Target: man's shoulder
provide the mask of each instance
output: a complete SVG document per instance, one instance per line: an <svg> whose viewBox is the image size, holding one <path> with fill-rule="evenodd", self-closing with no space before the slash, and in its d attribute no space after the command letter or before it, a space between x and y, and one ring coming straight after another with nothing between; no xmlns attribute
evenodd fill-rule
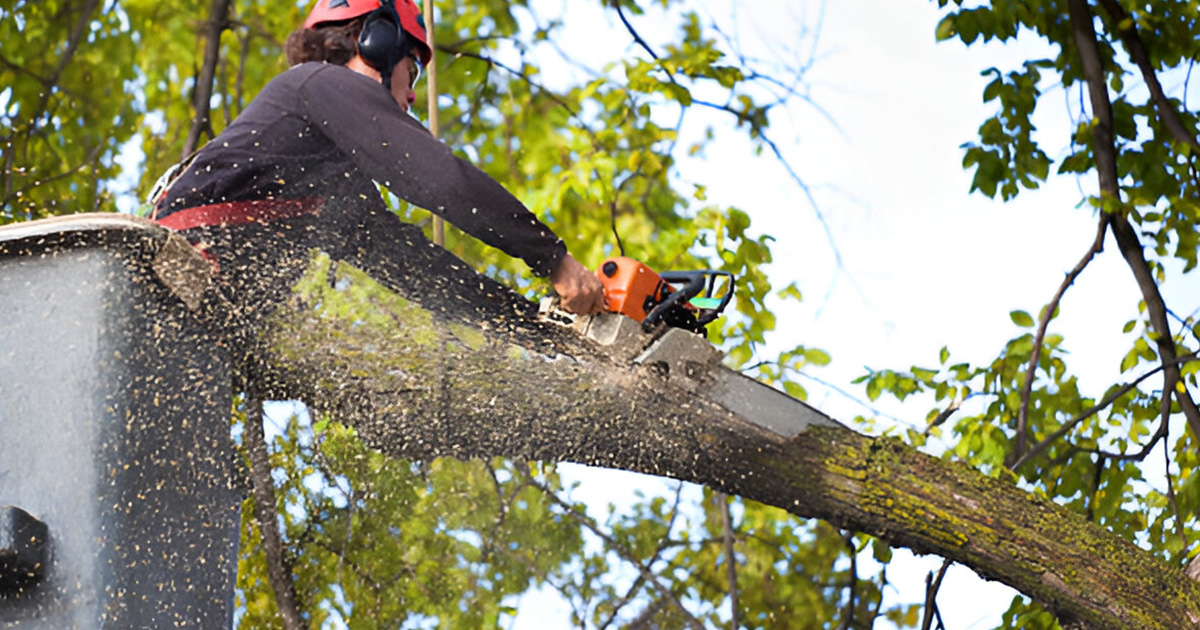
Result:
<svg viewBox="0 0 1200 630"><path fill-rule="evenodd" d="M311 83L331 83L339 85L354 85L366 78L344 66L320 62L307 62L293 66L272 81L299 87Z"/></svg>

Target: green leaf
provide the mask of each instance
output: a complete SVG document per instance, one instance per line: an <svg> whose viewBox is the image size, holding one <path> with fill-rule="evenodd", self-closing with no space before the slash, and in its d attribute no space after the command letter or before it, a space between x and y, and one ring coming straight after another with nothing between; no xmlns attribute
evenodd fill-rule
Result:
<svg viewBox="0 0 1200 630"><path fill-rule="evenodd" d="M1015 310L1010 312L1010 317L1014 324L1023 328L1031 328L1036 324L1030 314L1022 310Z"/></svg>

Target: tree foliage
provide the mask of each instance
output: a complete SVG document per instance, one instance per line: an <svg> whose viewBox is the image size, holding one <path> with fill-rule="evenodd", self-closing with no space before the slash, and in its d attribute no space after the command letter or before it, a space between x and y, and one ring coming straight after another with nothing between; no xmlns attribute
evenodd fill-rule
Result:
<svg viewBox="0 0 1200 630"><path fill-rule="evenodd" d="M1035 317L1025 310L1012 311L1018 333L992 362L978 366L953 360L945 348L936 367L875 371L863 378L869 397L931 394L937 405L926 414L933 433L949 433L950 454L996 474L1016 474L1024 488L1047 495L1179 567L1197 554L1197 433L1200 423L1192 398L1198 366L1191 361L1198 344L1196 315L1176 312L1163 296L1164 283L1188 277L1197 264L1196 114L1187 105L1187 79L1197 52L1198 13L1192 4L1175 2L1141 4L1119 0L1062 0L965 2L937 0L944 11L936 36L970 46L1022 44L1052 53L1010 69L988 68L983 100L996 108L980 126L977 139L964 145L963 166L975 173L970 190L1006 200L1036 188L1053 175L1077 178L1088 194L1079 211L1091 213L1097 224L1096 235L1080 235L1081 260ZM1122 255L1141 294L1139 304L1113 306L1137 314L1111 337L1129 348L1119 367L1125 379L1098 389L1083 388L1070 362L1070 340L1053 326L1071 286L1108 241ZM1017 597L1003 619L1004 628L1052 628L1059 624L1026 599ZM1068 132L1059 137L1037 130L1047 98L1060 99L1065 91L1072 122L1054 121ZM940 428L969 398L981 401ZM927 436L914 433L909 437L920 445Z"/></svg>

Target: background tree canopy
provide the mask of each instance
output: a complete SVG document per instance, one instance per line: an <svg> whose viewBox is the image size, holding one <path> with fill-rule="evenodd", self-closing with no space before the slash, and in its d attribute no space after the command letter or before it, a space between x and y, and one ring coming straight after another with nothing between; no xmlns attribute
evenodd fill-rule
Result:
<svg viewBox="0 0 1200 630"><path fill-rule="evenodd" d="M1199 331L1194 314L1162 298L1163 283L1192 280L1198 242L1195 168L1196 120L1185 99L1198 32L1196 8L1184 2L1160 2L1153 15L1125 0L996 1L969 5L938 0L944 17L931 36L965 43L1042 41L1049 53L1012 68L992 68L982 97L996 108L962 152L975 192L1008 201L1058 176L1082 181L1079 212L1094 216L1094 234L1064 235L1062 247L1079 247L1079 262L1041 309L1012 304L1015 335L992 360L963 363L944 348L932 366L869 369L855 396L904 400L905 418L930 425L925 431L866 416L859 423L1046 495L1179 568L1196 555L1197 521L1195 362ZM367 450L335 419L275 406L287 418L271 446L281 528L294 574L297 600L312 627L507 627L536 592L559 595L579 628L731 627L794 628L936 627L935 605L888 596L889 546L877 539L694 488L645 495L599 519L572 500L555 467L532 462L397 461ZM779 299L799 300L797 286L774 286L766 274L773 239L753 229L747 211L708 202L706 186L678 168L682 156L705 156L718 133L735 132L766 162L783 158L772 132L775 111L806 102L820 23L797 24L798 41L777 43L778 56L758 58L742 48L729 5L699 0L576 2L570 11L548 2L439 2L436 23L440 135L543 216L587 265L622 249L657 269L719 267L740 277L737 312L709 336L728 353L727 363L803 398L800 376L832 360L818 347L767 347ZM195 143L212 139L285 64L279 46L309 7L261 0L153 2L142 0L0 0L1 224L72 212L124 210ZM1139 290L1139 304L1113 304L1136 314L1109 342L1122 345L1121 378L1098 389L1082 386L1071 363L1069 331L1054 328L1063 297L1094 257L1120 253ZM259 525L247 506L239 570L239 628L282 627L261 551ZM472 264L534 297L546 287L530 281L522 265L451 231L447 247ZM1046 137L1034 125L1048 95L1066 94L1072 130L1068 137ZM1000 628L1055 628L1060 622L1025 597L1015 597ZM581 42L565 37L566 21L581 16L613 25L605 38ZM820 212L799 171L785 162L803 212ZM396 211L427 227L427 213L396 202ZM682 133L699 116L709 132Z"/></svg>

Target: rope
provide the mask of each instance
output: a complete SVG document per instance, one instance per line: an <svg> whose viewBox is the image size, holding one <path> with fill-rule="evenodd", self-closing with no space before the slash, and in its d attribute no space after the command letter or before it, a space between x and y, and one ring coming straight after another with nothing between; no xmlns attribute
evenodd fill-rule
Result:
<svg viewBox="0 0 1200 630"><path fill-rule="evenodd" d="M434 39L434 17L433 8L434 0L424 0L424 17L426 28L427 44L433 54L426 70L428 93L428 115L429 131L436 139L439 135L439 127L437 101L438 95L436 77L436 51ZM433 240L437 245L445 247L445 240L444 223L441 217L434 215L433 220Z"/></svg>

